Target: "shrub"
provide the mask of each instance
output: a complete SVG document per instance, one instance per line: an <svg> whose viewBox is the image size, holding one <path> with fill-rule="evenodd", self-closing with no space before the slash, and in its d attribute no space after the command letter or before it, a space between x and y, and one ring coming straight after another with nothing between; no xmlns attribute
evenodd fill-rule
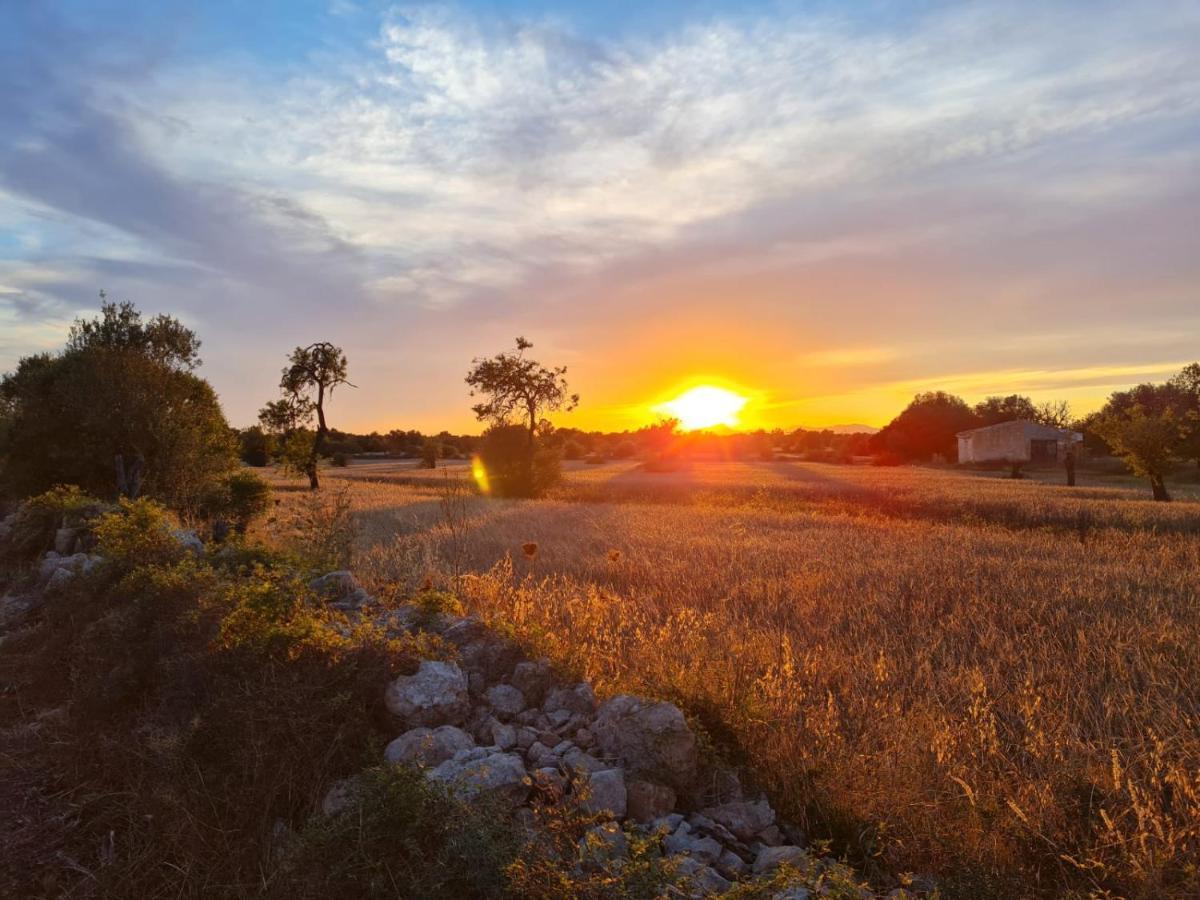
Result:
<svg viewBox="0 0 1200 900"><path fill-rule="evenodd" d="M274 447L274 437L268 434L259 426L252 426L240 431L240 438L241 448L240 452L241 460L247 465L254 467L264 467L270 464L272 454Z"/></svg>
<svg viewBox="0 0 1200 900"><path fill-rule="evenodd" d="M5 549L5 556L14 560L30 560L53 548L57 529L61 527L82 526L105 509L102 503L73 485L59 485L28 500L18 509L10 538Z"/></svg>
<svg viewBox="0 0 1200 900"><path fill-rule="evenodd" d="M586 448L577 441L569 440L564 445L562 454L564 459L572 461L583 459L587 453Z"/></svg>
<svg viewBox="0 0 1200 900"><path fill-rule="evenodd" d="M502 497L532 497L541 495L561 479L561 461L557 450L542 436L535 438L531 450L528 432L516 424L490 427L482 436L479 446L479 459L485 471L489 492Z"/></svg>
<svg viewBox="0 0 1200 900"><path fill-rule="evenodd" d="M439 455L439 446L437 442L432 440L426 440L422 446L421 451L421 468L435 469Z"/></svg>
<svg viewBox="0 0 1200 900"><path fill-rule="evenodd" d="M612 457L618 459L627 459L631 458L637 454L637 447L632 441L622 441L615 446L611 453Z"/></svg>
<svg viewBox="0 0 1200 900"><path fill-rule="evenodd" d="M505 869L519 851L518 833L505 810L480 808L429 782L418 769L396 766L371 769L355 777L351 806L335 815L315 818L298 836L284 859L285 864L269 895L290 898L324 898L332 896L381 897L404 896L438 898L505 896Z"/></svg>
<svg viewBox="0 0 1200 900"><path fill-rule="evenodd" d="M99 517L93 527L97 538L97 552L125 571L141 566L169 565L181 559L186 551L172 532L176 524L169 512L160 503L144 498L136 500L121 499L118 508Z"/></svg>
<svg viewBox="0 0 1200 900"><path fill-rule="evenodd" d="M202 510L207 517L214 520L228 519L237 534L244 534L255 519L266 513L271 508L271 489L268 483L251 471L239 470L212 484L205 496Z"/></svg>
<svg viewBox="0 0 1200 900"><path fill-rule="evenodd" d="M331 456L331 465L335 467L348 467L350 464L350 456L347 452L339 450L334 452Z"/></svg>
<svg viewBox="0 0 1200 900"><path fill-rule="evenodd" d="M337 491L316 492L305 495L298 505L291 519L285 523L286 530L282 542L284 548L294 554L318 573L349 568L352 561L357 528L353 515L350 495L345 488Z"/></svg>

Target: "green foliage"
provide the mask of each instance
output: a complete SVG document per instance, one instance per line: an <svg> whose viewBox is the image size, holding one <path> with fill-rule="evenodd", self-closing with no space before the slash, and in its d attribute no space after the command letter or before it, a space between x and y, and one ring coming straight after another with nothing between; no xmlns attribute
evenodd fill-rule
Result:
<svg viewBox="0 0 1200 900"><path fill-rule="evenodd" d="M466 803L442 787L428 782L417 769L390 766L367 770L354 778L351 806L335 815L316 818L299 834L284 858L284 864L268 895L289 898L325 898L331 896L377 898L402 896L427 898L496 897L506 895L504 870L519 851L518 830L512 827L509 812Z"/></svg>
<svg viewBox="0 0 1200 900"><path fill-rule="evenodd" d="M487 474L488 492L501 497L537 497L561 480L561 463L557 448L541 436L534 437L531 455L529 435L521 425L496 425L486 430L479 443L478 456Z"/></svg>
<svg viewBox="0 0 1200 900"><path fill-rule="evenodd" d="M563 446L562 454L564 459L574 461L583 459L587 454L586 448L578 442L569 440Z"/></svg>
<svg viewBox="0 0 1200 900"><path fill-rule="evenodd" d="M260 468L269 465L276 448L274 436L268 433L260 426L252 426L242 430L239 434L241 460L247 465Z"/></svg>
<svg viewBox="0 0 1200 900"><path fill-rule="evenodd" d="M105 304L98 319L76 321L66 348L60 354L26 357L0 383L0 403L6 410L6 425L0 446L5 490L16 497L39 493L58 483L72 483L100 497L113 497L117 493L116 461L119 456L129 466L138 461L141 491L185 512L193 510L207 482L230 469L236 458L236 444L211 386L190 371L198 364L196 336L170 317L159 316L146 323L130 304Z"/></svg>
<svg viewBox="0 0 1200 900"><path fill-rule="evenodd" d="M443 616L460 616L465 614L465 610L460 600L451 593L429 589L422 591L414 596L410 601L417 611L417 617L416 624L423 629L428 629Z"/></svg>
<svg viewBox="0 0 1200 900"><path fill-rule="evenodd" d="M6 548L6 557L16 560L27 560L35 558L53 547L56 532L59 527L82 525L102 511L103 504L74 485L58 485L39 495L26 500L17 511L12 534Z"/></svg>
<svg viewBox="0 0 1200 900"><path fill-rule="evenodd" d="M1139 403L1124 413L1108 411L1093 423L1093 428L1134 471L1150 480L1155 500L1170 500L1163 478L1179 459L1183 447L1184 431L1175 413L1169 407L1160 412L1149 411Z"/></svg>
<svg viewBox="0 0 1200 900"><path fill-rule="evenodd" d="M163 506L147 498L135 500L121 499L117 509L100 516L93 525L97 541L97 552L123 570L130 570L140 566L170 565L182 559L186 552L172 532L177 524Z"/></svg>
<svg viewBox="0 0 1200 900"><path fill-rule="evenodd" d="M252 522L264 514L272 507L272 495L270 485L252 472L245 470L238 470L211 485L204 498L203 511L209 519L227 519L237 534L244 535Z"/></svg>

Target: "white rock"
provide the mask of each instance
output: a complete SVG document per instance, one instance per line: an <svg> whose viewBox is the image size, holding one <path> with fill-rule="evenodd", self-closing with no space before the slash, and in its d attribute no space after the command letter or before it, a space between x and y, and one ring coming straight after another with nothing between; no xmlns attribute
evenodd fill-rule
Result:
<svg viewBox="0 0 1200 900"><path fill-rule="evenodd" d="M753 864L753 874L758 875L770 873L781 865L786 864L801 868L805 867L808 861L808 854L804 849L793 845L786 845L777 847L765 847L760 850Z"/></svg>
<svg viewBox="0 0 1200 900"><path fill-rule="evenodd" d="M490 706L501 719L508 719L514 717L523 711L527 704L524 694L518 688L505 684L500 684L487 689L485 696Z"/></svg>
<svg viewBox="0 0 1200 900"><path fill-rule="evenodd" d="M620 826L613 822L606 822L590 828L579 841L580 860L585 866L596 867L617 859L623 859L628 856L629 848L628 841Z"/></svg>
<svg viewBox="0 0 1200 900"><path fill-rule="evenodd" d="M446 725L433 729L422 727L413 729L398 737L388 744L385 750L385 760L389 763L395 764L399 763L435 766L454 756L457 752L474 748L475 744L470 735L455 726Z"/></svg>
<svg viewBox="0 0 1200 900"><path fill-rule="evenodd" d="M388 688L385 700L388 710L410 724L432 726L444 724L463 724L470 713L467 678L456 664L442 661L424 660L415 675L398 677Z"/></svg>
<svg viewBox="0 0 1200 900"><path fill-rule="evenodd" d="M521 757L514 753L493 753L482 758L466 761L448 760L428 772L429 779L453 784L469 798L485 794L500 797L518 806L527 798L531 786Z"/></svg>
<svg viewBox="0 0 1200 900"><path fill-rule="evenodd" d="M625 818L627 807L627 794L623 771L619 769L607 769L591 773L589 780L589 793L586 800L581 805L584 810L590 813L601 813L606 812L618 819Z"/></svg>
<svg viewBox="0 0 1200 900"><path fill-rule="evenodd" d="M631 773L642 774L657 782L668 785L677 790L686 790L695 780L697 765L696 740L679 708L669 703L648 701L622 694L610 700L601 707L592 730L604 755L622 760Z"/></svg>
<svg viewBox="0 0 1200 900"><path fill-rule="evenodd" d="M723 893L729 890L732 886L730 882L711 867L705 866L692 875L692 881L701 896L708 896Z"/></svg>
<svg viewBox="0 0 1200 900"><path fill-rule="evenodd" d="M187 551L196 556L202 556L206 550L203 541L197 536L195 532L187 529L173 529L171 533L177 542Z"/></svg>
<svg viewBox="0 0 1200 900"><path fill-rule="evenodd" d="M517 747L517 731L512 725L506 724L493 720L491 726L491 732L493 743L499 748L506 751Z"/></svg>
<svg viewBox="0 0 1200 900"><path fill-rule="evenodd" d="M686 822L681 822L675 831L664 839L663 848L670 854L684 853L706 864L716 862L720 857L725 848L715 839L691 833L690 828Z"/></svg>
<svg viewBox="0 0 1200 900"><path fill-rule="evenodd" d="M701 810L702 814L729 829L735 836L744 841L749 841L765 829L774 825L776 818L774 811L766 800L762 799L754 803L744 801L727 803L711 807Z"/></svg>

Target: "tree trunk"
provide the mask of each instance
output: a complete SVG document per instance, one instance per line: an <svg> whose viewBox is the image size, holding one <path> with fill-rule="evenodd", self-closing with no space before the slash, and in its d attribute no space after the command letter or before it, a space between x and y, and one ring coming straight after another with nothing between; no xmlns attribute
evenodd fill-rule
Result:
<svg viewBox="0 0 1200 900"><path fill-rule="evenodd" d="M1171 499L1165 485L1163 476L1159 474L1150 475L1150 481L1153 494L1153 499L1156 501L1167 502Z"/></svg>
<svg viewBox="0 0 1200 900"><path fill-rule="evenodd" d="M323 449L327 432L327 427L323 409L324 385L319 383L316 409L318 420L318 427L310 453L307 471L310 482L310 489L314 491L319 490L318 462Z"/></svg>

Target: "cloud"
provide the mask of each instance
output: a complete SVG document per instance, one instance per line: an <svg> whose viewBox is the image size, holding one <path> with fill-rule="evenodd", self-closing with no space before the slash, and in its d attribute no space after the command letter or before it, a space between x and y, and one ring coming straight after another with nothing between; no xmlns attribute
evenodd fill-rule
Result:
<svg viewBox="0 0 1200 900"><path fill-rule="evenodd" d="M1197 268L1185 244L1200 187L1196 134L1200 76L1193 59L1200 23L1186 3L1164 3L1151 15L1125 4L976 4L906 8L882 23L848 15L778 12L695 17L665 31L589 37L560 20L500 19L446 6L390 9L357 44L330 40L283 64L242 55L184 52L183 32L116 27L98 33L29 7L0 69L6 100L0 112L0 211L18 223L28 246L0 249L1 308L19 294L71 310L103 282L176 300L243 343L246 322L323 322L377 354L427 353L431 335L483 342L515 321L543 323L561 352L576 352L598 333L627 342L648 317L680 318L700 307L803 331L804 339L787 358L800 366L897 366L933 337L961 342L980 317L999 346L1032 310L1053 330L1114 329L1136 297L1144 312L1188 322ZM339 0L328 7L338 20L364 21L365 9ZM727 287L725 295L702 296L705 284Z"/></svg>

